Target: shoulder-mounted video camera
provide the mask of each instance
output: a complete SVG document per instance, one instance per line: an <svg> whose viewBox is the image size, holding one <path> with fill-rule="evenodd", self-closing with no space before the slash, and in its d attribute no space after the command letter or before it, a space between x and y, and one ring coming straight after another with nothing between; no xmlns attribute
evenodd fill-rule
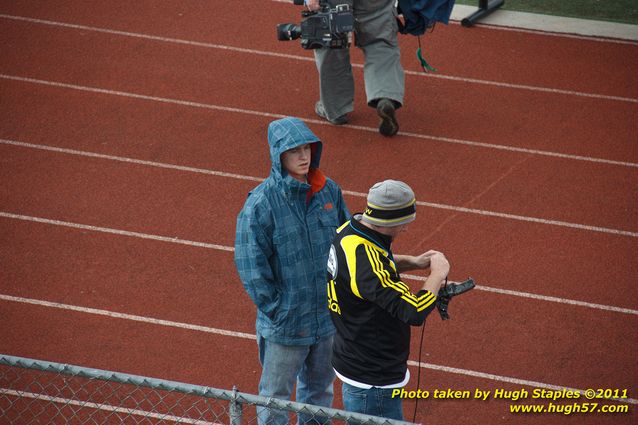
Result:
<svg viewBox="0 0 638 425"><path fill-rule="evenodd" d="M277 38L281 41L287 41L301 38L301 47L305 49L332 48L348 48L351 41L351 34L354 29L354 19L352 11L348 4L335 5L332 9L326 0L320 0L320 9L316 11L304 10L301 13L302 19L300 25L296 25L291 23L284 23L277 25ZM303 5L305 0L292 0L295 5Z"/></svg>

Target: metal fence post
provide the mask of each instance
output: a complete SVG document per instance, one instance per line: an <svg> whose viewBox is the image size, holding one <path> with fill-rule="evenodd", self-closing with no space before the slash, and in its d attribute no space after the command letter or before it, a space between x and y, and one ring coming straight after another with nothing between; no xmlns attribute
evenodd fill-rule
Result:
<svg viewBox="0 0 638 425"><path fill-rule="evenodd" d="M233 386L232 396L230 402L229 411L230 425L241 425L242 421L242 407L241 402L238 401L237 387Z"/></svg>

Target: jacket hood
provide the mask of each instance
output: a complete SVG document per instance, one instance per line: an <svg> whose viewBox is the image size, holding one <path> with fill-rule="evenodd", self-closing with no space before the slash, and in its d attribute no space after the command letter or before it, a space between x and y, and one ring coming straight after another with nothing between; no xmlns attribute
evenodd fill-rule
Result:
<svg viewBox="0 0 638 425"><path fill-rule="evenodd" d="M268 138L270 153L270 157L272 165L271 170L271 176L279 181L284 179L288 174L282 167L281 160L281 154L286 151L311 142L311 158L310 169L318 169L320 161L322 149L322 143L314 133L308 128L304 122L297 118L288 117L271 122L268 128Z"/></svg>

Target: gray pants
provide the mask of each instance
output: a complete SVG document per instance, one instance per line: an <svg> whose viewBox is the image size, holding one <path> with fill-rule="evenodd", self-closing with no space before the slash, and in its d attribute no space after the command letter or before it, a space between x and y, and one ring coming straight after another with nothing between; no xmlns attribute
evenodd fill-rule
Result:
<svg viewBox="0 0 638 425"><path fill-rule="evenodd" d="M394 6L395 0L330 0L332 5L348 3L353 7L355 22L355 45L362 49L365 57L364 74L365 87L368 105L375 107L379 98L388 98L394 100L397 106L402 105L404 96L404 73L400 60L400 53L397 38L396 12ZM349 49L336 49L322 48L314 51L319 76L320 98L329 119L334 119L352 111L354 104L354 84Z"/></svg>

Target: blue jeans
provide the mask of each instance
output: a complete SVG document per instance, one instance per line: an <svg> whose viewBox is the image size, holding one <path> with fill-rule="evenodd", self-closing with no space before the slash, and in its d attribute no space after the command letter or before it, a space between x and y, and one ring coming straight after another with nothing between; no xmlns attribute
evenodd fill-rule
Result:
<svg viewBox="0 0 638 425"><path fill-rule="evenodd" d="M259 357L262 367L262 373L259 385L259 396L290 400L293 388L296 382L296 401L298 402L330 407L333 400L333 384L335 376L331 363L333 337L324 338L309 346L295 346L283 345L267 340L258 334L257 339L259 351ZM258 424L279 425L289 424L288 412L279 410L273 410L262 407L257 407ZM299 415L297 424L308 424L329 423L329 421L321 418L313 418L307 415Z"/></svg>
<svg viewBox="0 0 638 425"><path fill-rule="evenodd" d="M373 387L369 389L363 389L348 384L344 382L342 385L342 393L344 410L365 414L383 417L391 419L403 420L402 399L399 397L392 397L393 389L389 388L384 389Z"/></svg>

